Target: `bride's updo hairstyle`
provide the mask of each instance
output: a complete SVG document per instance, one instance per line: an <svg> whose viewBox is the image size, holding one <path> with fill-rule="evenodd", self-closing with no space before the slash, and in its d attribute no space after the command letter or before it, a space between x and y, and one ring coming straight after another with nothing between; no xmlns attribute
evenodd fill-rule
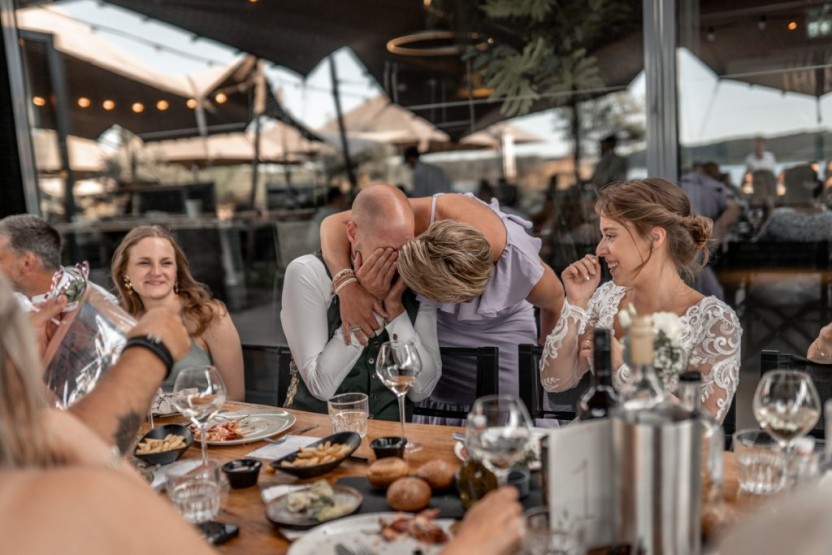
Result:
<svg viewBox="0 0 832 555"><path fill-rule="evenodd" d="M660 177L612 183L600 192L595 209L598 214L625 226L629 232L631 228L650 245L650 255L637 270L645 266L654 253L650 232L656 226L666 230L666 241L668 255L682 276L690 281L706 265L709 258L713 224L710 219L691 213L690 201L681 187Z"/></svg>

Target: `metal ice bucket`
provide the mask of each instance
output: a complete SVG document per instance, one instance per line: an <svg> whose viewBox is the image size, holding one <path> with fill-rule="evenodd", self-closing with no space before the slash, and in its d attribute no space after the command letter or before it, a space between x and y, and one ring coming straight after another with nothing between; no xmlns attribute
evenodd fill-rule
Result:
<svg viewBox="0 0 832 555"><path fill-rule="evenodd" d="M613 417L614 452L619 481L617 523L619 541L630 545L635 553L647 555L698 555L701 550L700 464L699 460L701 433L698 421L691 419L690 413L677 405L656 411L633 413L620 412Z"/></svg>

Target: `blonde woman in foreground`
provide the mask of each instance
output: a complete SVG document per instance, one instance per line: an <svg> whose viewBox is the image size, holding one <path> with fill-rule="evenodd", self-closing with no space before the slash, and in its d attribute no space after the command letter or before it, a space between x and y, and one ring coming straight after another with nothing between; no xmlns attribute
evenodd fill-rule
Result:
<svg viewBox="0 0 832 555"><path fill-rule="evenodd" d="M539 258L541 240L527 234L530 223L518 217L501 212L496 200L489 206L471 195L437 194L430 198L410 199L415 238L397 251L389 249L363 254L365 264L380 264L398 271L420 301L437 306L437 329L440 347L468 347L497 346L500 351L499 392L518 395L518 343L536 343L547 335L557 319L563 299L563 288L553 271ZM476 369L473 361L442 358L442 377L430 398L422 403L429 407L450 410L466 410L475 397ZM347 330L360 327L366 338L372 337L377 326L373 311L385 316L378 302L384 289L378 289L358 276L358 281L338 290L341 320ZM323 255L332 275L350 266L350 244L347 234L352 221L352 212L344 212L325 219L321 229ZM534 318L534 306L541 307L540 336ZM438 424L459 424L451 419L430 418L427 422Z"/></svg>
<svg viewBox="0 0 832 555"><path fill-rule="evenodd" d="M703 379L702 401L705 408L721 421L729 408L738 384L742 330L733 309L715 297L705 297L688 285L694 273L707 262L712 223L710 219L692 214L688 197L679 186L659 178L614 183L601 191L595 208L600 217L602 238L594 255L588 255L567 267L562 274L567 297L560 318L546 341L540 365L542 385L548 391L563 391L574 387L589 368L588 359L591 354L591 334L596 326L614 331L613 364L616 386L628 381L630 373L621 356L620 341L625 333L615 315L631 303L639 314L670 312L680 316L686 328L679 342L687 358L688 369L701 372ZM610 271L612 281L600 285L602 257ZM669 391L673 393L677 384L670 384Z"/></svg>

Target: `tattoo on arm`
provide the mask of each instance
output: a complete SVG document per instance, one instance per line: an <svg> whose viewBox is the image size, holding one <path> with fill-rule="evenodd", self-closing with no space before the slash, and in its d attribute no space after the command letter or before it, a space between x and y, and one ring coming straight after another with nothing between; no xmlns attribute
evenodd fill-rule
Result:
<svg viewBox="0 0 832 555"><path fill-rule="evenodd" d="M132 443L135 439L141 425L142 419L134 410L128 413L119 417L118 421L118 425L113 437L116 445L122 453L126 453Z"/></svg>

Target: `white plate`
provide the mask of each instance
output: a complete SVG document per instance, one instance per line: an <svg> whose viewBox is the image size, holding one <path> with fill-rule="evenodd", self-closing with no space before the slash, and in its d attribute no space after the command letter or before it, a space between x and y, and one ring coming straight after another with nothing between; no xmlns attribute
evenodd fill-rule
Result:
<svg viewBox="0 0 832 555"><path fill-rule="evenodd" d="M236 420L240 422L240 428L245 437L226 441L207 441L208 446L227 446L244 444L267 438L288 429L295 423L296 417L283 410L276 409L274 410L261 410L225 411L211 419L206 423L206 428L229 421Z"/></svg>
<svg viewBox="0 0 832 555"><path fill-rule="evenodd" d="M379 519L393 520L400 513L386 512L359 515L343 518L314 528L290 545L287 555L336 555L335 545L340 545L355 552L361 544L375 555L396 555L412 553L418 549L425 555L438 555L446 544L436 545L427 545L403 534L392 542L388 542L381 537ZM447 532L454 519L438 519L434 521Z"/></svg>
<svg viewBox="0 0 832 555"><path fill-rule="evenodd" d="M548 434L549 430L544 428L532 427L532 433L537 440L532 447L532 450L534 454L534 459L527 464L530 471L537 471L541 469L540 452L540 439ZM454 447L454 454L460 461L465 462L466 458L464 455L464 444L460 441L456 441Z"/></svg>

